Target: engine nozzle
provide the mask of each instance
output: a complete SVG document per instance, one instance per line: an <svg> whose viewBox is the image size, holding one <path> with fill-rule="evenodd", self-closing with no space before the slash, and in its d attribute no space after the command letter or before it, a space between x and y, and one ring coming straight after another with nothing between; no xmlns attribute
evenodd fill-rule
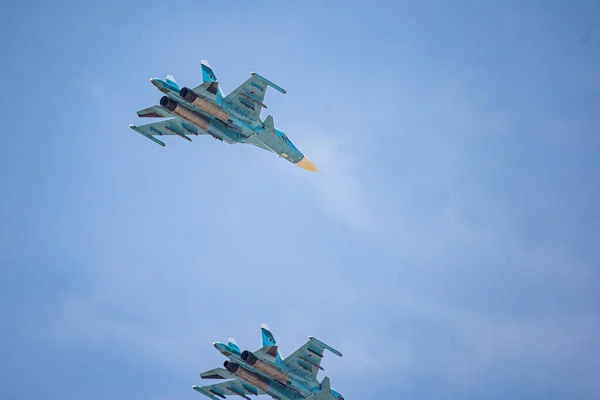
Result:
<svg viewBox="0 0 600 400"><path fill-rule="evenodd" d="M252 366L254 366L258 360L256 356L251 352L247 350L246 350L242 352L241 357L243 361Z"/></svg>
<svg viewBox="0 0 600 400"><path fill-rule="evenodd" d="M197 112L192 110L167 96L163 96L160 100L160 105L164 108L170 112L187 121L197 126L202 129L207 130L210 125L210 118Z"/></svg>
<svg viewBox="0 0 600 400"><path fill-rule="evenodd" d="M167 96L163 96L160 100L160 105L164 107L169 111L174 111L178 104Z"/></svg>
<svg viewBox="0 0 600 400"><path fill-rule="evenodd" d="M231 373L234 374L238 371L239 367L239 364L230 362L231 361L225 361L224 364L223 364L226 370Z"/></svg>
<svg viewBox="0 0 600 400"><path fill-rule="evenodd" d="M279 382L284 386L288 386L289 380L286 374L279 369L270 364L258 359L253 353L247 350L244 350L241 355L242 360L247 364L255 368L256 370L260 371L266 375Z"/></svg>
<svg viewBox="0 0 600 400"><path fill-rule="evenodd" d="M201 110L206 113L225 122L230 118L230 115L218 106L204 98L200 97L190 89L184 86L179 92L180 97L184 99L188 103L193 105Z"/></svg>
<svg viewBox="0 0 600 400"><path fill-rule="evenodd" d="M198 97L193 91L186 87L184 87L180 90L179 94L184 100L190 103L193 103L197 98Z"/></svg>
<svg viewBox="0 0 600 400"><path fill-rule="evenodd" d="M270 385L269 379L266 378L255 372L249 370L243 367L236 363L229 361L225 361L223 364L227 371L232 374L251 384L264 391L267 391Z"/></svg>

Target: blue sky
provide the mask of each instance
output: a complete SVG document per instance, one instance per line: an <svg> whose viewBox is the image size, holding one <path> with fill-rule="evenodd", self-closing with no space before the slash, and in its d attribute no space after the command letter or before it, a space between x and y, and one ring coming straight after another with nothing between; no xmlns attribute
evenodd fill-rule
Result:
<svg viewBox="0 0 600 400"><path fill-rule="evenodd" d="M599 397L600 266L600 137L600 4L596 1L317 2L21 2L4 5L0 37L2 52L4 139L0 154L0 399L199 399L190 386L201 382L197 374L224 361L210 343L233 335L243 349L260 346L260 322L269 323L286 356L312 334L344 352L344 358L327 357L323 364L334 385L346 398L493 399L595 399ZM278 126L324 173L312 174L251 146L229 146L204 137L189 143L174 136L163 149L131 131L127 125L140 122L134 112L156 103L161 95L148 80L171 72L182 86L200 83L200 59L209 59L227 94L255 71L284 87L289 94L268 93L265 101Z"/></svg>

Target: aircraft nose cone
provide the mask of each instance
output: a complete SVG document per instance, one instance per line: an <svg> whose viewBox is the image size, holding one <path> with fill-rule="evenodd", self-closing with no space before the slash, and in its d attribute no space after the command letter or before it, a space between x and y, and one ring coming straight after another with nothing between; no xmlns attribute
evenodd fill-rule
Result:
<svg viewBox="0 0 600 400"><path fill-rule="evenodd" d="M314 172L318 172L317 168L315 165L308 157L304 156L296 165L306 170Z"/></svg>

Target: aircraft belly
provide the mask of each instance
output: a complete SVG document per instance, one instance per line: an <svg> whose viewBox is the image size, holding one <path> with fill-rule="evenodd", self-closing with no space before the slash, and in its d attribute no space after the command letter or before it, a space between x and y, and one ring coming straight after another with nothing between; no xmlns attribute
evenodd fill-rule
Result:
<svg viewBox="0 0 600 400"><path fill-rule="evenodd" d="M167 75L166 80L151 77L150 82L163 94L158 105L138 111L138 117L157 118L175 117L186 122L168 122L154 123L138 126L130 125L130 128L160 145L166 145L155 136L170 135L177 135L191 142L189 136L207 134L218 140L231 144L240 143L248 143L272 152L303 169L317 172L316 166L298 150L286 135L274 126L272 115L268 115L263 121L260 117L261 110L268 108L264 103L265 92L268 86L285 94L284 89L252 71L251 77L225 97L212 69L202 60L203 83L191 89L186 87L180 88L172 75Z"/></svg>
<svg viewBox="0 0 600 400"><path fill-rule="evenodd" d="M304 156L301 152L286 145L282 142L274 141L269 138L263 135L257 134L252 136L243 142L256 145L258 147L266 149L271 151L277 154L288 161L292 163L296 163L302 160Z"/></svg>
<svg viewBox="0 0 600 400"><path fill-rule="evenodd" d="M279 399L284 400L292 400L305 398L297 393L291 391L287 389L278 383L272 382L268 390L266 390L267 394Z"/></svg>
<svg viewBox="0 0 600 400"><path fill-rule="evenodd" d="M317 400L337 400L335 396L330 392L323 390L318 392L312 397L312 399Z"/></svg>
<svg viewBox="0 0 600 400"><path fill-rule="evenodd" d="M232 129L230 128L222 122L217 120L213 118L210 122L210 126L208 130L209 134L214 136L218 136L222 140L230 144L234 144L239 142L240 135Z"/></svg>

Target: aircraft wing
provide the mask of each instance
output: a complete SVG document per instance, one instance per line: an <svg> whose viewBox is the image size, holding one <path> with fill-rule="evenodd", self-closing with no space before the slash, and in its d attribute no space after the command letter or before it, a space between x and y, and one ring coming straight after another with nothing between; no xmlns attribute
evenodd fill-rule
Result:
<svg viewBox="0 0 600 400"><path fill-rule="evenodd" d="M214 400L225 399L226 396L233 395L244 397L246 400L250 400L249 395L257 395L266 394L263 391L239 379L235 379L224 382L200 387L198 386L193 386L193 389L202 394Z"/></svg>
<svg viewBox="0 0 600 400"><path fill-rule="evenodd" d="M260 113L263 108L267 108L264 103L264 99L267 87L270 86L274 88L282 93L286 93L284 89L255 73L252 73L252 76L224 98L224 103L226 103L230 106L235 108L242 114L246 115L251 119L255 121L260 121Z"/></svg>
<svg viewBox="0 0 600 400"><path fill-rule="evenodd" d="M338 351L317 339L311 336L307 342L292 354L283 360L283 363L299 375L304 375L316 380L317 376L319 370L324 370L321 366L321 361L323 357L323 353L326 349L341 357L343 355Z"/></svg>
<svg viewBox="0 0 600 400"><path fill-rule="evenodd" d="M160 145L165 146L163 142L157 139L156 136L171 135L177 135L190 141L189 136L195 135L206 134L205 132L194 125L188 123L179 117L139 126L130 125L130 128Z"/></svg>

